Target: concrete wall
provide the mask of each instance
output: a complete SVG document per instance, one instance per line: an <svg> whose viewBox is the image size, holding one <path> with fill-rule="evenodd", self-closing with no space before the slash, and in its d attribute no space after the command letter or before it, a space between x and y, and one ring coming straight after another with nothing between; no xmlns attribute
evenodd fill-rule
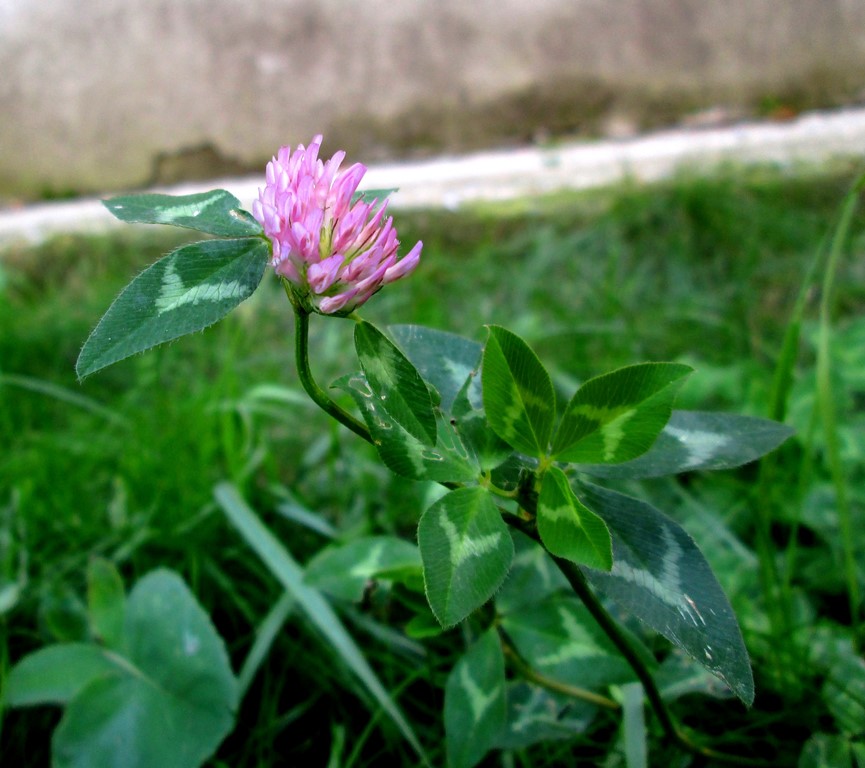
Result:
<svg viewBox="0 0 865 768"><path fill-rule="evenodd" d="M770 104L800 108L858 101L865 92L865 0L427 0L45 0L0 0L0 197L127 188L154 182L238 172L260 167L280 144L306 142L316 131L325 133L325 152L342 146L362 160L529 141L551 135L612 132L669 124L691 111L722 105L731 113L753 113Z"/></svg>

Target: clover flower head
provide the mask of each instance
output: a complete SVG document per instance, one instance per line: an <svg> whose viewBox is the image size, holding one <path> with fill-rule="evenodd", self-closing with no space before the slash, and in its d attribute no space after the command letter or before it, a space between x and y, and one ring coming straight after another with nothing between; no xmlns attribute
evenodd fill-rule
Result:
<svg viewBox="0 0 865 768"><path fill-rule="evenodd" d="M291 284L294 295L306 310L330 315L347 315L365 302L384 285L410 273L418 264L422 245L420 241L401 259L397 253L399 242L391 217L384 218L388 201L354 199L357 188L367 168L359 162L344 170L339 170L346 153L340 151L324 163L318 157L322 136L317 135L307 148L300 144L292 153L290 147L282 147L266 167L266 184L253 204L253 215L262 226L273 247L272 263L277 273Z"/></svg>

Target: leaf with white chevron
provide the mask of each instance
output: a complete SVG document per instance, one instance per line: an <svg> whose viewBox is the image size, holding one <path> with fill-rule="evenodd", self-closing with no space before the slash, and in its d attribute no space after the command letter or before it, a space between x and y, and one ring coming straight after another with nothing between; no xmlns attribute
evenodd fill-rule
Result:
<svg viewBox="0 0 865 768"><path fill-rule="evenodd" d="M505 579L514 556L514 546L509 532L489 492L484 488L473 486L451 491L429 508L421 518L418 529L418 541L424 568L425 587L430 607L438 620L445 628L457 624L490 599Z"/></svg>
<svg viewBox="0 0 865 768"><path fill-rule="evenodd" d="M497 631L493 628L488 630L480 638L455 665L446 683L444 713L447 759L450 768L471 768L478 763L498 739L505 725L507 711L505 694L506 690L504 658Z"/></svg>
<svg viewBox="0 0 865 768"><path fill-rule="evenodd" d="M579 463L619 463L633 459L649 450L669 419L675 397L685 378L693 369L686 365L671 363L643 363L622 368L587 381L577 391L567 406L553 441L552 455L558 460Z"/></svg>
<svg viewBox="0 0 865 768"><path fill-rule="evenodd" d="M118 296L86 341L76 364L76 372L81 379L109 365L168 341L203 329L218 321L254 292L261 280L270 254L269 244L259 237L221 240L208 240L180 247L158 261L135 278Z"/></svg>

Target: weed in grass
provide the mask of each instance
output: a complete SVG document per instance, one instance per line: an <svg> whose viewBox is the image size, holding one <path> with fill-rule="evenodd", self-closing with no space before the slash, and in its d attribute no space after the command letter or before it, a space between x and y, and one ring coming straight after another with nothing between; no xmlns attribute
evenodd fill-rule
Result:
<svg viewBox="0 0 865 768"><path fill-rule="evenodd" d="M266 285L242 311L205 332L122 363L79 387L71 369L86 331L129 276L178 243L149 232L133 237L61 238L38 250L4 254L0 335L0 507L11 510L4 520L3 578L25 586L2 620L2 674L25 653L52 639L51 605L81 593L89 555L113 558L130 583L159 563L181 571L226 640L237 671L283 593L225 525L210 498L213 484L230 478L299 561L306 562L329 538L278 511L287 486L291 504L318 513L342 542L370 532L411 536L413 524L432 500L429 490L383 472L371 451L292 398L300 389L291 364L291 329L278 287ZM802 275L830 225L846 182L836 178L798 180L770 174L761 178L733 176L611 191L591 200L581 196L504 216L489 211L417 214L401 225L403 240L426 242L420 277L375 299L366 317L382 325L398 320L448 329L471 337L483 323L507 323L531 341L562 391L600 371L640 358L687 360L701 371L682 391L683 404L766 414L773 367ZM798 441L780 453L767 485L774 512L768 535L775 556L796 544L782 572L801 664L792 689L764 672L778 646L756 584L755 501L746 491L755 475L746 469L709 484L698 474L642 485L700 541L740 617L757 673L758 698L753 713L740 716L704 697L683 698L675 708L689 726L709 733L716 723L726 751L792 760L812 732L843 740L856 713L855 689L829 708L822 693L847 667L850 577L836 567L857 538L842 534L822 434L814 429L812 455ZM343 667L335 664L313 629L292 611L281 625L248 685L235 733L224 742L213 765L262 766L280 763L371 765L386 758L411 764L411 753ZM444 764L439 724L445 678L471 636L455 633L422 641L422 658L396 646L380 629L401 629L415 612L412 593L385 589L351 618L351 609L339 612L388 692L395 698L435 764ZM833 378L820 384L835 393L839 460L846 469L851 530L860 529L865 502L854 488L862 469L860 323L851 317L863 304L862 212L850 218L850 257L837 263ZM600 717L576 739L511 749L513 765L595 765L617 739L616 717ZM45 736L58 720L51 710L6 713L0 751L34 766L48 762ZM819 339L805 321L799 366L792 371L789 417L807 439ZM349 328L313 327L316 375L323 383L344 370L352 342ZM653 760L672 761L652 720L647 725ZM803 317L815 316L817 293L805 293ZM282 389L258 396L256 388L275 384ZM801 514L791 511L790 496L801 501Z"/></svg>

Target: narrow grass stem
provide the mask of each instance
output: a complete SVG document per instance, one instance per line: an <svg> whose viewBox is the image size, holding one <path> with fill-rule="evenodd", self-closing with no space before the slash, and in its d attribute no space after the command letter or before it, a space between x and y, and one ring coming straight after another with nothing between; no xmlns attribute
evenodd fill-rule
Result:
<svg viewBox="0 0 865 768"><path fill-rule="evenodd" d="M311 373L309 362L309 313L293 301L296 322L295 331L295 360L298 373L302 385L305 391L316 404L340 423L368 442L372 443L372 439L368 429L365 425L338 405L317 383Z"/></svg>
<svg viewBox="0 0 865 768"><path fill-rule="evenodd" d="M836 407L831 378L831 308L836 274L860 192L865 182L865 176L861 176L847 198L833 236L823 279L820 303L816 369L817 402L823 424L826 456L835 491L848 595L851 625L857 644L861 643L859 614L860 608L860 596L855 555L853 525L846 478L841 456Z"/></svg>
<svg viewBox="0 0 865 768"><path fill-rule="evenodd" d="M810 481L813 462L812 442L819 415L826 436L828 461L835 486L845 553L845 573L848 583L852 626L857 627L858 584L855 580L855 568L851 568L852 556L849 531L849 506L846 497L846 488L837 453L837 436L835 432L835 408L831 393L829 354L830 304L835 273L841 250L865 176L861 176L846 197L833 232L822 240L808 264L785 334L773 377L768 417L780 421L785 421L788 399L792 388L804 314L821 264L826 258L820 307L816 396L817 407L813 411L810 425L802 440L806 450L799 473L800 501ZM790 691L796 689L799 679L795 672L801 662L802 650L791 639L794 630L792 581L795 570L797 547L796 539L800 524L801 502L793 508L789 538L782 568L777 566L772 538L773 512L777 503L771 492L777 481L778 454L773 454L762 458L757 488L757 515L756 538L762 592L772 631L771 652L777 678Z"/></svg>
<svg viewBox="0 0 865 768"><path fill-rule="evenodd" d="M816 410L812 409L808 425L802 436L802 443L805 448L798 472L798 485L797 498L801 500L805 497L807 490L814 481L814 453L813 448L814 438L818 425L818 416ZM798 540L799 530L802 524L801 517L801 501L795 509L795 515L791 521L789 536L789 542L785 553L784 566L781 585L787 604L792 606L792 580L796 568L798 552Z"/></svg>
<svg viewBox="0 0 865 768"><path fill-rule="evenodd" d="M761 590L773 640L769 653L772 657L775 676L785 686L796 683L796 677L790 664L784 661L784 650L789 648L793 622L792 615L792 596L788 571L780 574L776 558L776 548L771 535L777 501L773 492L777 478L778 457L774 452L760 461L756 493L756 518L755 541L758 558ZM791 317L787 324L781 349L774 371L770 399L768 417L783 422L786 417L787 403L793 382L793 374L798 356L802 322L806 306L806 301L825 250L825 244L821 243L811 260L801 285ZM795 555L795 541L791 538L787 551L787 564L793 563Z"/></svg>
<svg viewBox="0 0 865 768"><path fill-rule="evenodd" d="M770 644L769 652L776 677L786 684L789 679L789 668L783 663L783 651L790 638L792 622L789 600L789 590L784 590L776 558L776 551L772 536L772 528L774 516L774 500L771 490L776 478L776 457L770 456L761 461L757 490L758 499L755 532L755 546L757 554L759 581L771 634L775 641Z"/></svg>

